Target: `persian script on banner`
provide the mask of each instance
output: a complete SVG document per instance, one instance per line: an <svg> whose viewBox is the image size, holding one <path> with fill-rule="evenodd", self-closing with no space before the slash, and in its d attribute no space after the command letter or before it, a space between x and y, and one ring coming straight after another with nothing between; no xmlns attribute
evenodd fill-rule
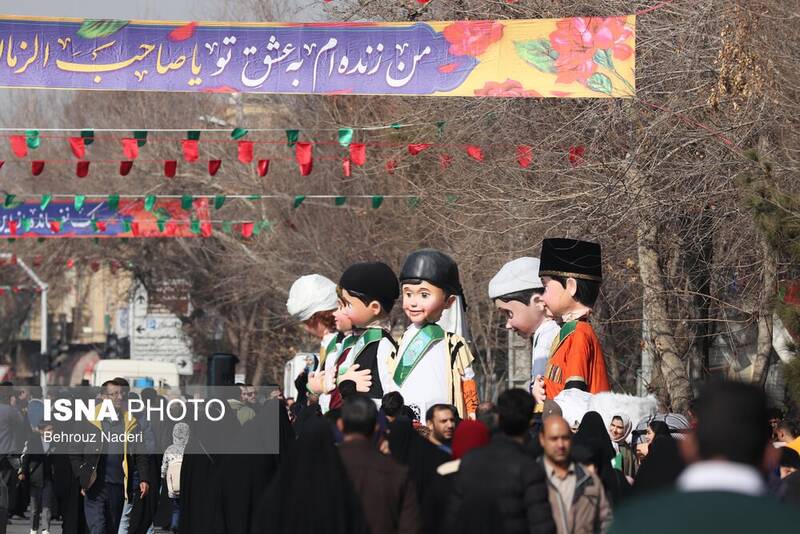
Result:
<svg viewBox="0 0 800 534"><path fill-rule="evenodd" d="M262 23L173 23L169 22L0 17L0 87L110 90L275 93L587 98L592 97L632 97L635 93L635 16L600 18L582 17L559 19L398 23L334 23L312 24Z"/></svg>

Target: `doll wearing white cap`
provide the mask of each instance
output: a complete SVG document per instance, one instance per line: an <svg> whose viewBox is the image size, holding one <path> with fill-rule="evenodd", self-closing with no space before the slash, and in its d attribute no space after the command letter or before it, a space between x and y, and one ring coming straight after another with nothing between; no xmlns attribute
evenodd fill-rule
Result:
<svg viewBox="0 0 800 534"><path fill-rule="evenodd" d="M506 317L506 328L513 331L521 337L532 342L532 359L531 378L544 374L551 346L559 331L559 326L549 315L543 300L544 287L539 276L539 258L523 257L506 263L490 281L488 289L489 297L494 301L495 305Z"/></svg>

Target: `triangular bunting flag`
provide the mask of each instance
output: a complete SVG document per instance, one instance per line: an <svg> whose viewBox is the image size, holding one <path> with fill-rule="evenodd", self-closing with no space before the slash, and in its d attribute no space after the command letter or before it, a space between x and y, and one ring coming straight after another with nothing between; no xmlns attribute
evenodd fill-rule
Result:
<svg viewBox="0 0 800 534"><path fill-rule="evenodd" d="M122 143L123 155L125 159L130 160L134 160L138 158L139 150L139 145L137 139L125 138L120 142Z"/></svg>
<svg viewBox="0 0 800 534"><path fill-rule="evenodd" d="M54 219L50 221L50 229L52 233L59 233L61 230L61 221L57 219Z"/></svg>
<svg viewBox="0 0 800 534"><path fill-rule="evenodd" d="M191 130L187 131L187 139L190 140L196 141L200 139L201 132L197 130Z"/></svg>
<svg viewBox="0 0 800 534"><path fill-rule="evenodd" d="M147 195L144 200L144 207L146 211L153 211L154 206L155 206L157 196L153 195Z"/></svg>
<svg viewBox="0 0 800 534"><path fill-rule="evenodd" d="M243 222L241 226L241 234L243 238L248 238L252 237L254 228L254 222Z"/></svg>
<svg viewBox="0 0 800 534"><path fill-rule="evenodd" d="M483 151L481 147L476 145L467 145L466 151L469 156L477 161L484 161L484 155Z"/></svg>
<svg viewBox="0 0 800 534"><path fill-rule="evenodd" d="M233 140L238 140L244 137L248 134L248 130L243 128L237 127L232 130L230 135Z"/></svg>
<svg viewBox="0 0 800 534"><path fill-rule="evenodd" d="M89 171L90 161L86 160L82 160L77 162L76 167L76 175L80 178L84 178L88 175Z"/></svg>
<svg viewBox="0 0 800 534"><path fill-rule="evenodd" d="M238 141L238 158L241 163L248 164L253 161L254 145L253 141Z"/></svg>
<svg viewBox="0 0 800 534"><path fill-rule="evenodd" d="M194 162L198 159L199 155L199 144L197 140L185 139L181 141L184 161L191 163Z"/></svg>
<svg viewBox="0 0 800 534"><path fill-rule="evenodd" d="M68 139L73 155L79 160L85 158L85 139L82 137L72 137Z"/></svg>
<svg viewBox="0 0 800 534"><path fill-rule="evenodd" d="M410 155L414 156L427 149L431 146L431 144L420 143L416 144L409 144L407 148Z"/></svg>
<svg viewBox="0 0 800 534"><path fill-rule="evenodd" d="M137 142L138 147L142 147L146 144L147 140L148 132L145 130L133 131L134 138Z"/></svg>
<svg viewBox="0 0 800 534"><path fill-rule="evenodd" d="M366 160L366 145L362 143L352 143L349 148L350 152L350 159L354 165L361 166L365 164Z"/></svg>
<svg viewBox="0 0 800 534"><path fill-rule="evenodd" d="M86 197L85 195L75 195L74 200L74 207L76 211L80 211L85 203Z"/></svg>
<svg viewBox="0 0 800 534"><path fill-rule="evenodd" d="M222 208L226 200L226 196L224 195L216 195L214 198L214 209L218 210Z"/></svg>
<svg viewBox="0 0 800 534"><path fill-rule="evenodd" d="M46 210L52 199L52 195L50 194L43 194L41 198L40 204L40 208L42 211Z"/></svg>
<svg viewBox="0 0 800 534"><path fill-rule="evenodd" d="M345 148L349 147L353 137L353 130L350 128L340 128L338 131L338 141L341 146Z"/></svg>
<svg viewBox="0 0 800 534"><path fill-rule="evenodd" d="M174 178L176 174L177 168L177 160L166 160L164 163L164 173L166 177L170 178Z"/></svg>
<svg viewBox="0 0 800 534"><path fill-rule="evenodd" d="M302 204L305 199L305 195L298 195L294 197L293 206L293 208L297 208Z"/></svg>
<svg viewBox="0 0 800 534"><path fill-rule="evenodd" d="M532 147L525 145L520 145L516 147L516 153L517 161L520 167L525 168L529 167L533 160L532 151Z"/></svg>
<svg viewBox="0 0 800 534"><path fill-rule="evenodd" d="M28 153L28 149L25 137L21 135L11 135L9 139L12 151L16 157L21 158L26 157Z"/></svg>
<svg viewBox="0 0 800 534"><path fill-rule="evenodd" d="M576 167L583 163L585 151L585 147L581 145L576 146L571 146L569 149L569 153L568 155L570 164L574 167Z"/></svg>
<svg viewBox="0 0 800 534"><path fill-rule="evenodd" d="M122 176L127 176L130 172L133 166L133 161L129 161L125 160L127 161L120 161L119 174Z"/></svg>
<svg viewBox="0 0 800 534"><path fill-rule="evenodd" d="M208 165L208 171L211 176L216 176L221 166L222 161L220 160L209 160Z"/></svg>
<svg viewBox="0 0 800 534"><path fill-rule="evenodd" d="M119 204L119 200L120 198L118 194L112 194L108 196L108 201L109 209L113 212L117 212L118 210Z"/></svg>
<svg viewBox="0 0 800 534"><path fill-rule="evenodd" d="M337 196L334 198L334 202L335 206L343 206L346 202L348 197L344 196Z"/></svg>
<svg viewBox="0 0 800 534"><path fill-rule="evenodd" d="M263 177L268 174L270 161L268 158L259 160L257 165L257 169L259 176Z"/></svg>
<svg viewBox="0 0 800 534"><path fill-rule="evenodd" d="M35 160L31 162L31 172L33 176L40 176L43 171L45 166L45 162L41 160Z"/></svg>
<svg viewBox="0 0 800 534"><path fill-rule="evenodd" d="M299 130L286 130L287 145L290 147L294 146L297 142L299 138Z"/></svg>
<svg viewBox="0 0 800 534"><path fill-rule="evenodd" d="M350 177L351 175L351 163L349 158L344 158L342 162L343 175L346 177Z"/></svg>
<svg viewBox="0 0 800 534"><path fill-rule="evenodd" d="M397 166L395 159L391 159L386 162L385 167L388 174L394 174L395 170Z"/></svg>
<svg viewBox="0 0 800 534"><path fill-rule="evenodd" d="M181 197L181 208L185 211L189 211L192 209L193 203L193 199L192 195L191 195L186 194Z"/></svg>
<svg viewBox="0 0 800 534"><path fill-rule="evenodd" d="M384 198L382 195L373 195L371 201L372 207L373 209L377 209L382 205Z"/></svg>
<svg viewBox="0 0 800 534"><path fill-rule="evenodd" d="M36 149L40 147L41 141L40 135L38 130L26 130L26 143L29 149Z"/></svg>

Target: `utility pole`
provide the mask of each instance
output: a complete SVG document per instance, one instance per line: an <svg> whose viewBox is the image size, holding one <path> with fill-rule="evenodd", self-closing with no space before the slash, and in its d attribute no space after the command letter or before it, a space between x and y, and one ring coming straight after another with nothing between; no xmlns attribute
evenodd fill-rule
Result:
<svg viewBox="0 0 800 534"><path fill-rule="evenodd" d="M42 362L48 356L47 323L47 309L48 287L23 260L17 258L16 263L25 271L28 276L37 286L41 292L41 316L40 320L41 330L40 329L41 340L40 349ZM40 385L42 389L43 396L46 396L47 378L46 370L40 364ZM7 253L0 253L0 259L9 260L13 259L13 254Z"/></svg>

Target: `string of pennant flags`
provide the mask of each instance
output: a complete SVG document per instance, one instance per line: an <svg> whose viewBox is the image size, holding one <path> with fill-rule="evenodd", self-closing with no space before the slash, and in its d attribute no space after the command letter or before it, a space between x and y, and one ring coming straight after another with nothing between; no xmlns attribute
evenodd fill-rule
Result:
<svg viewBox="0 0 800 534"><path fill-rule="evenodd" d="M180 142L183 161L191 164L200 161L200 143L236 143L237 159L241 164L250 165L254 163L259 176L267 176L272 160L292 160L286 157L270 158L256 157L256 147L260 145L285 145L294 149L294 159L302 176L308 176L313 171L314 147L337 145L346 151L342 156L316 156L317 160L341 161L343 175L350 176L353 167L366 165L368 148L385 149L404 149L411 156L416 156L432 148L463 151L471 160L482 162L486 160L488 150L511 153L519 167L526 169L534 162L534 150L531 145L502 143L476 144L459 144L435 142L403 143L392 141L374 141L354 142L355 128L338 128L336 140L301 141L299 129L284 130L285 139L244 139L250 132L240 127L229 132L229 138L201 138L202 131L219 132L220 130L184 130L187 136L182 139L158 136L158 142ZM178 168L178 159L140 159L140 149L157 138L148 135L150 131L171 132L176 130L133 130L128 137L98 134L98 130L81 130L79 135L42 135L41 130L26 130L24 135L5 130L0 135L8 138L12 153L19 159L24 159L41 146L43 139L66 140L75 159L75 175L82 179L89 175L91 165L119 165L119 176L128 176L136 162L161 164L165 178L175 178ZM99 139L112 140L120 144L122 160L97 159L87 159L87 147ZM72 164L73 160L55 159L30 159L30 171L33 176L39 176L44 172L46 164ZM584 163L585 149L584 145L572 145L565 152L569 163L574 167ZM215 176L221 170L223 159L208 159L207 164L208 175ZM451 153L441 151L438 155L441 168L449 168L454 159ZM392 175L397 168L398 160L393 158L385 161L385 170ZM444 124L440 121L437 127L442 131ZM1 169L6 160L0 160Z"/></svg>

